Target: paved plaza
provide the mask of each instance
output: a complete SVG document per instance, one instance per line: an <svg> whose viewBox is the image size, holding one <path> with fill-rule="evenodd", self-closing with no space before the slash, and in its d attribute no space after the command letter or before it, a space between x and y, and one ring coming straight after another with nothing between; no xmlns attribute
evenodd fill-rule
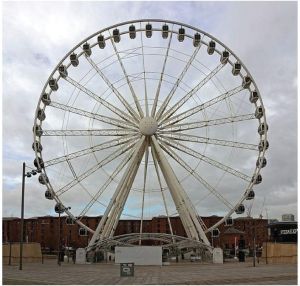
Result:
<svg viewBox="0 0 300 286"><path fill-rule="evenodd" d="M18 265L9 266L3 265L3 284L9 285L24 284L22 285L41 284L72 285L94 284L92 285L109 285L124 284L128 285L159 284L209 284L213 285L220 284L258 284L265 285L269 284L284 285L297 285L297 264L266 265L261 263L254 267L251 261L243 263L233 262L228 262L222 265L218 264L182 263L176 263L166 266L135 266L134 277L120 277L120 266L113 264L91 264L81 265L69 263L64 263L60 266L57 265L55 260L45 260L44 264L40 263L27 263L23 265L23 270L19 271Z"/></svg>

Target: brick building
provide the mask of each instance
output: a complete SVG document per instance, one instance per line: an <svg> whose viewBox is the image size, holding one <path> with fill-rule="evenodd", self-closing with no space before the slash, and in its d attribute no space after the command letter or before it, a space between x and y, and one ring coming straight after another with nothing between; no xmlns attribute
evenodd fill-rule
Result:
<svg viewBox="0 0 300 286"><path fill-rule="evenodd" d="M268 239L268 232L267 230L268 220L264 219L254 219L250 217L241 217L233 220L233 225L226 226L224 223L219 226L220 235L217 237L212 237L211 233L207 234L209 240L215 247L228 248L233 248L235 238L238 242L241 238L245 240L245 246L251 248L253 240L254 229L255 227L257 245L262 245L262 243ZM52 251L58 249L58 243L59 221L58 217L48 216L29 218L24 220L24 240L30 242L39 242L43 249ZM61 245L77 248L86 246L93 235L85 231L77 224L67 224L66 217L62 215L60 220L61 226ZM3 242L16 242L20 241L20 219L15 217L3 218L2 239ZM158 216L151 219L143 221L143 232L162 233L171 233L169 226L167 216ZM129 233L139 233L140 229L140 220L120 220L116 230L115 235L119 235ZM173 234L181 236L186 236L183 226L179 217L170 217ZM95 229L102 217L83 217L82 222L92 229ZM222 218L214 215L209 217L201 217L208 228ZM230 232L230 228L233 228L238 231ZM150 242L156 244L160 242ZM151 243L147 240L147 244Z"/></svg>

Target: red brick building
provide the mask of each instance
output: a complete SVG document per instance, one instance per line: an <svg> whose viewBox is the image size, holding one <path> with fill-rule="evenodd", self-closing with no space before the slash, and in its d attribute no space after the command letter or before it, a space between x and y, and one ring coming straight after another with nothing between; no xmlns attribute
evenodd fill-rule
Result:
<svg viewBox="0 0 300 286"><path fill-rule="evenodd" d="M235 240L245 239L245 247L252 247L254 228L256 233L256 239L257 245L262 245L262 243L268 239L267 230L268 221L265 219L255 219L248 217L243 218L238 218L233 220L233 225L227 227L224 223L219 226L220 233L219 237L213 237L208 232L208 237L213 246L224 248L232 248ZM24 220L24 240L30 242L40 242L42 249L53 250L58 250L58 243L59 221L58 217L45 216L30 218ZM66 224L66 216L61 216L60 222L61 224L61 242L63 246L68 246L76 248L81 247L85 247L92 236L90 233L80 232L81 227L76 224ZM20 241L20 219L15 217L3 218L2 239L3 242L16 242ZM163 216L154 217L150 220L143 220L143 232L162 233L171 233L168 222L167 217ZM120 220L116 230L115 235L119 235L129 233L139 233L140 229L140 220ZM183 226L179 217L170 217L173 234L181 236L186 236ZM95 229L102 217L84 217L81 221L92 229ZM219 216L212 216L208 217L201 217L208 228L221 219ZM244 234L228 233L228 229L232 227L237 230Z"/></svg>

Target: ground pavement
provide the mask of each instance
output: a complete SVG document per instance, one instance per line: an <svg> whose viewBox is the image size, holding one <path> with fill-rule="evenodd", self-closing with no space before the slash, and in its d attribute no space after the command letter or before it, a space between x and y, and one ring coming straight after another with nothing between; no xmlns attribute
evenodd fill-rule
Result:
<svg viewBox="0 0 300 286"><path fill-rule="evenodd" d="M120 277L120 266L113 264L90 264L82 265L70 263L63 263L59 267L55 260L45 260L44 264L40 263L27 263L23 264L23 270L20 271L18 265L9 266L3 264L3 285L30 285L37 284L74 285L112 285L121 284L130 285L157 284L161 285L166 284L209 284L213 285L222 284L238 284L242 285L251 284L256 284L266 285L270 284L283 285L297 285L297 264L268 265L260 263L254 267L251 261L243 263L235 262L228 262L224 264L202 264L193 262L185 263L173 263L167 266L135 266L134 277Z"/></svg>

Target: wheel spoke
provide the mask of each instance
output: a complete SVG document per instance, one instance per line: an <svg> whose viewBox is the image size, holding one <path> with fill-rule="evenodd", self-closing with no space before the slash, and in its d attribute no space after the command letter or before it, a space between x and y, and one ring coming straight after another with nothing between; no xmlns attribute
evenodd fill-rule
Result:
<svg viewBox="0 0 300 286"><path fill-rule="evenodd" d="M162 115L171 99L172 98L184 76L188 70L196 56L199 50L202 45L199 45L194 51L189 60L186 64L183 70L173 86L173 87L168 95L165 99L162 105L158 111L156 117L155 117L158 122L160 120Z"/></svg>
<svg viewBox="0 0 300 286"><path fill-rule="evenodd" d="M157 159L156 159L154 150L151 152L155 168L156 173L160 188L163 201L165 210L166 212L168 223L170 230L171 235L173 236L173 231L170 219L169 212L167 206L165 197L164 193L164 189L163 189L161 180L158 167ZM174 242L174 238L172 238L173 240Z"/></svg>
<svg viewBox="0 0 300 286"><path fill-rule="evenodd" d="M86 215L86 214L89 210L94 204L95 202L99 202L99 198L107 188L110 184L122 170L124 168L131 158L133 154L134 150L132 148L129 153L126 156L121 162L111 175L99 190L92 198L85 208L82 211L79 216L80 217L82 217Z"/></svg>
<svg viewBox="0 0 300 286"><path fill-rule="evenodd" d="M57 196L59 196L66 192L76 185L80 182L88 177L96 171L104 166L117 158L121 155L129 150L133 147L136 141L135 142L121 147L113 153L109 155L92 167L79 176L78 177L77 179L73 180L63 187L56 192Z"/></svg>
<svg viewBox="0 0 300 286"><path fill-rule="evenodd" d="M149 150L148 143L149 142L147 142L145 152L145 160L144 173L143 182L142 199L142 211L140 223L140 238L139 243L141 246L141 237L143 228L144 210L144 203L146 187L147 173L148 166ZM148 141L148 139L146 139L147 141Z"/></svg>
<svg viewBox="0 0 300 286"><path fill-rule="evenodd" d="M95 100L100 103L108 109L119 116L120 117L127 122L129 122L134 125L136 125L136 122L132 120L133 119L124 112L118 108L114 106L94 93L90 90L83 86L79 83L70 77L68 76L64 78L64 79L71 84L76 87L89 96ZM86 57L89 62L92 61L89 57Z"/></svg>
<svg viewBox="0 0 300 286"><path fill-rule="evenodd" d="M160 122L160 127L163 128L168 125L172 125L185 119L209 107L230 97L244 89L242 86L239 86L219 96L215 97L215 98L204 103L196 107L190 109L175 116L169 118Z"/></svg>
<svg viewBox="0 0 300 286"><path fill-rule="evenodd" d="M188 237L197 240L202 240L205 244L210 245L210 244L201 226L197 217L198 216L193 207L191 202L185 192L174 172L164 155L162 150L159 144L154 136L151 136L151 144L152 148L155 152L155 155L158 160L159 165L163 175L171 193L172 197L182 221L184 227Z"/></svg>
<svg viewBox="0 0 300 286"><path fill-rule="evenodd" d="M231 174L248 182L250 182L251 178L245 174L241 172L223 164L200 153L175 141L171 139L163 139L161 138L162 141L171 147L172 147L191 156L199 159L211 165L227 172Z"/></svg>
<svg viewBox="0 0 300 286"><path fill-rule="evenodd" d="M117 216L118 214L115 213L115 210L119 208L123 203L124 197L122 199L122 195L126 197L128 188L128 183L131 188L129 181L130 174L132 174L134 170L134 167L138 165L139 159L141 154L141 150L144 148L145 140L144 135L133 147L134 152L120 181L115 192L114 193L98 225L90 241L88 246L92 246L96 241L97 239L106 237L108 237L104 235L109 235L112 229L112 220L116 220L118 223Z"/></svg>
<svg viewBox="0 0 300 286"><path fill-rule="evenodd" d="M166 152L177 162L192 175L211 193L215 196L225 205L231 210L233 207L230 202L223 197L220 193L205 180L197 173L197 171L192 169L184 160L162 141L158 141L164 151Z"/></svg>
<svg viewBox="0 0 300 286"><path fill-rule="evenodd" d="M110 39L116 55L117 57L123 72L127 81L127 83L129 87L134 100L136 106L140 116L142 119L144 116L144 114L142 110L139 102L133 88L126 71L122 61L120 57L119 53L113 40L112 37Z"/></svg>
<svg viewBox="0 0 300 286"><path fill-rule="evenodd" d="M58 164L67 160L68 164L70 160L84 156L95 152L114 147L128 143L137 139L138 135L134 136L129 135L131 136L125 136L121 138L117 139L110 140L100 144L98 144L92 147L84 149L81 150L73 153L49 160L44 162L45 167L48 167L52 165Z"/></svg>
<svg viewBox="0 0 300 286"><path fill-rule="evenodd" d="M51 106L55 108L70 112L82 116L100 121L111 125L127 129L138 130L138 128L133 125L130 124L130 123L119 120L106 116L93 113L80 109L70 106L55 102L52 101L50 105Z"/></svg>
<svg viewBox="0 0 300 286"><path fill-rule="evenodd" d="M181 107L196 93L210 80L224 67L224 64L220 64L213 70L202 80L192 89L182 98L174 105L164 114L162 115L161 120L162 122L170 117Z"/></svg>
<svg viewBox="0 0 300 286"><path fill-rule="evenodd" d="M117 129L94 129L90 130L43 130L43 132L42 136L122 136L133 135L137 134L137 132L133 130Z"/></svg>
<svg viewBox="0 0 300 286"><path fill-rule="evenodd" d="M144 87L144 91L145 103L145 107L146 115L148 118L149 114L148 97L147 94L147 87L145 73L145 63L144 50L143 39L143 35L141 31L140 35L142 51L143 67L143 71ZM141 24L140 22L140 26L141 28Z"/></svg>
<svg viewBox="0 0 300 286"><path fill-rule="evenodd" d="M160 135L160 137L168 139L172 139L180 141L186 141L191 142L208 144L219 145L229 147L239 148L253 150L257 151L258 149L258 145L239 142L225 140L221 140L212 138L198 136L181 133L176 133L174 134L171 132L167 133L162 134L164 135Z"/></svg>
<svg viewBox="0 0 300 286"><path fill-rule="evenodd" d="M153 117L154 118L157 106L159 96L162 82L164 74L167 61L170 49L170 47L172 39L173 33L171 28L169 43L168 41L168 45L164 60L163 67L161 73L160 78L157 89L153 105L151 113L151 117Z"/></svg>
<svg viewBox="0 0 300 286"><path fill-rule="evenodd" d="M244 121L255 119L256 119L254 114L252 112L251 114L247 114L230 117L221 118L208 120L204 121L199 121L181 124L168 125L161 127L158 132L161 134L170 133L200 128L217 125L230 124L235 122Z"/></svg>
<svg viewBox="0 0 300 286"><path fill-rule="evenodd" d="M112 91L127 110L132 116L135 121L137 122L139 121L139 117L138 115L126 100L115 87L109 80L105 75L99 68L97 65L90 57L86 56L86 58L87 60L100 76L106 84Z"/></svg>

